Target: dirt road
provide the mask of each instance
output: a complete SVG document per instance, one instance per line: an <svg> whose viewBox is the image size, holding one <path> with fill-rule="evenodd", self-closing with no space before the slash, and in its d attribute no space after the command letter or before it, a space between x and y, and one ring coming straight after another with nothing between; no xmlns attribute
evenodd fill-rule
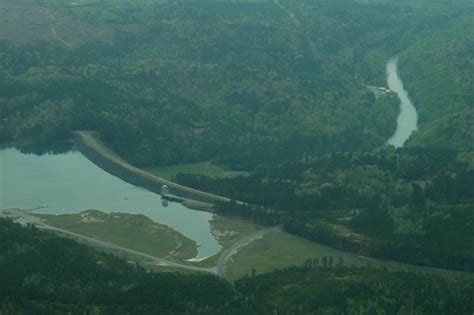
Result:
<svg viewBox="0 0 474 315"><path fill-rule="evenodd" d="M18 209L5 209L0 211L0 217L7 217L13 219L14 221L23 225L33 225L42 230L47 230L68 236L87 243L97 246L144 258L160 266L165 266L192 271L199 272L209 273L224 277L225 273L225 268L235 254L244 247L259 239L269 232L281 230L280 226L263 229L253 233L238 240L220 254L216 266L206 268L193 266L180 263L130 249L117 245L80 234L52 226L45 223L40 219L24 210Z"/></svg>
<svg viewBox="0 0 474 315"><path fill-rule="evenodd" d="M31 224L42 230L47 230L66 235L73 238L89 243L89 244L115 250L147 259L161 266L167 266L197 272L203 272L217 274L216 268L204 268L187 265L168 260L141 252L140 252L100 240L73 232L48 225L36 217L23 210L17 209L5 209L0 211L0 217L7 217L12 219L16 222L25 225Z"/></svg>

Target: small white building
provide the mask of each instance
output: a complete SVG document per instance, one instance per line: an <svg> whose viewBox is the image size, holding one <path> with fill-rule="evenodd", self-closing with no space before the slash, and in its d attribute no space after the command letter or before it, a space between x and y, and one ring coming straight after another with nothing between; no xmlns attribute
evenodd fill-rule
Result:
<svg viewBox="0 0 474 315"><path fill-rule="evenodd" d="M387 94L391 93L392 92L389 88L385 87L377 87L377 89Z"/></svg>

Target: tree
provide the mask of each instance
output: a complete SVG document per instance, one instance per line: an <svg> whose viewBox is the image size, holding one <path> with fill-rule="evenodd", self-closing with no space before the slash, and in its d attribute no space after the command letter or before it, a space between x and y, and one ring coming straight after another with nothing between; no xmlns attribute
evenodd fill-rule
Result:
<svg viewBox="0 0 474 315"><path fill-rule="evenodd" d="M328 257L326 256L325 255L322 259L322 263L325 268L328 264Z"/></svg>

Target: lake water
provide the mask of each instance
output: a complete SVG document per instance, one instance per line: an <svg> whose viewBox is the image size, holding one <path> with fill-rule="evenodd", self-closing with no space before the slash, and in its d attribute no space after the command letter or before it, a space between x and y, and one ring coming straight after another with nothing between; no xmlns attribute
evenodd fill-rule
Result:
<svg viewBox="0 0 474 315"><path fill-rule="evenodd" d="M403 84L398 74L397 63L397 58L392 58L387 65L387 77L388 87L397 94L400 100L400 113L397 120L397 129L395 133L387 142L396 147L402 147L412 133L417 129L418 117L416 109L410 99L406 90L404 89Z"/></svg>
<svg viewBox="0 0 474 315"><path fill-rule="evenodd" d="M96 209L108 212L119 212L135 214L143 214L158 222L169 226L198 243L198 259L216 254L221 248L210 230L211 213L189 209L178 203L170 203L167 208L162 205L161 196L139 187L130 184L106 172L91 162L78 151L71 150L58 154L47 153L42 155L32 154L25 154L14 148L0 148L0 209L11 208L31 209L43 205L48 206L34 212L46 214L73 214L89 209Z"/></svg>

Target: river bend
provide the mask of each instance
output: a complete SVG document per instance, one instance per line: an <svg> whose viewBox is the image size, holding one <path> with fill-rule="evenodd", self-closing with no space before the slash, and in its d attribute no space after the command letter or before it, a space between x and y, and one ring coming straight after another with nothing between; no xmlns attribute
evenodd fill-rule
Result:
<svg viewBox="0 0 474 315"><path fill-rule="evenodd" d="M387 143L396 147L402 147L414 131L417 130L418 116L416 109L409 97L407 92L404 88L403 84L399 76L397 66L397 58L391 58L387 64L387 81L389 89L395 93L396 93L400 101L400 112L397 121L397 128L394 134L387 142Z"/></svg>

